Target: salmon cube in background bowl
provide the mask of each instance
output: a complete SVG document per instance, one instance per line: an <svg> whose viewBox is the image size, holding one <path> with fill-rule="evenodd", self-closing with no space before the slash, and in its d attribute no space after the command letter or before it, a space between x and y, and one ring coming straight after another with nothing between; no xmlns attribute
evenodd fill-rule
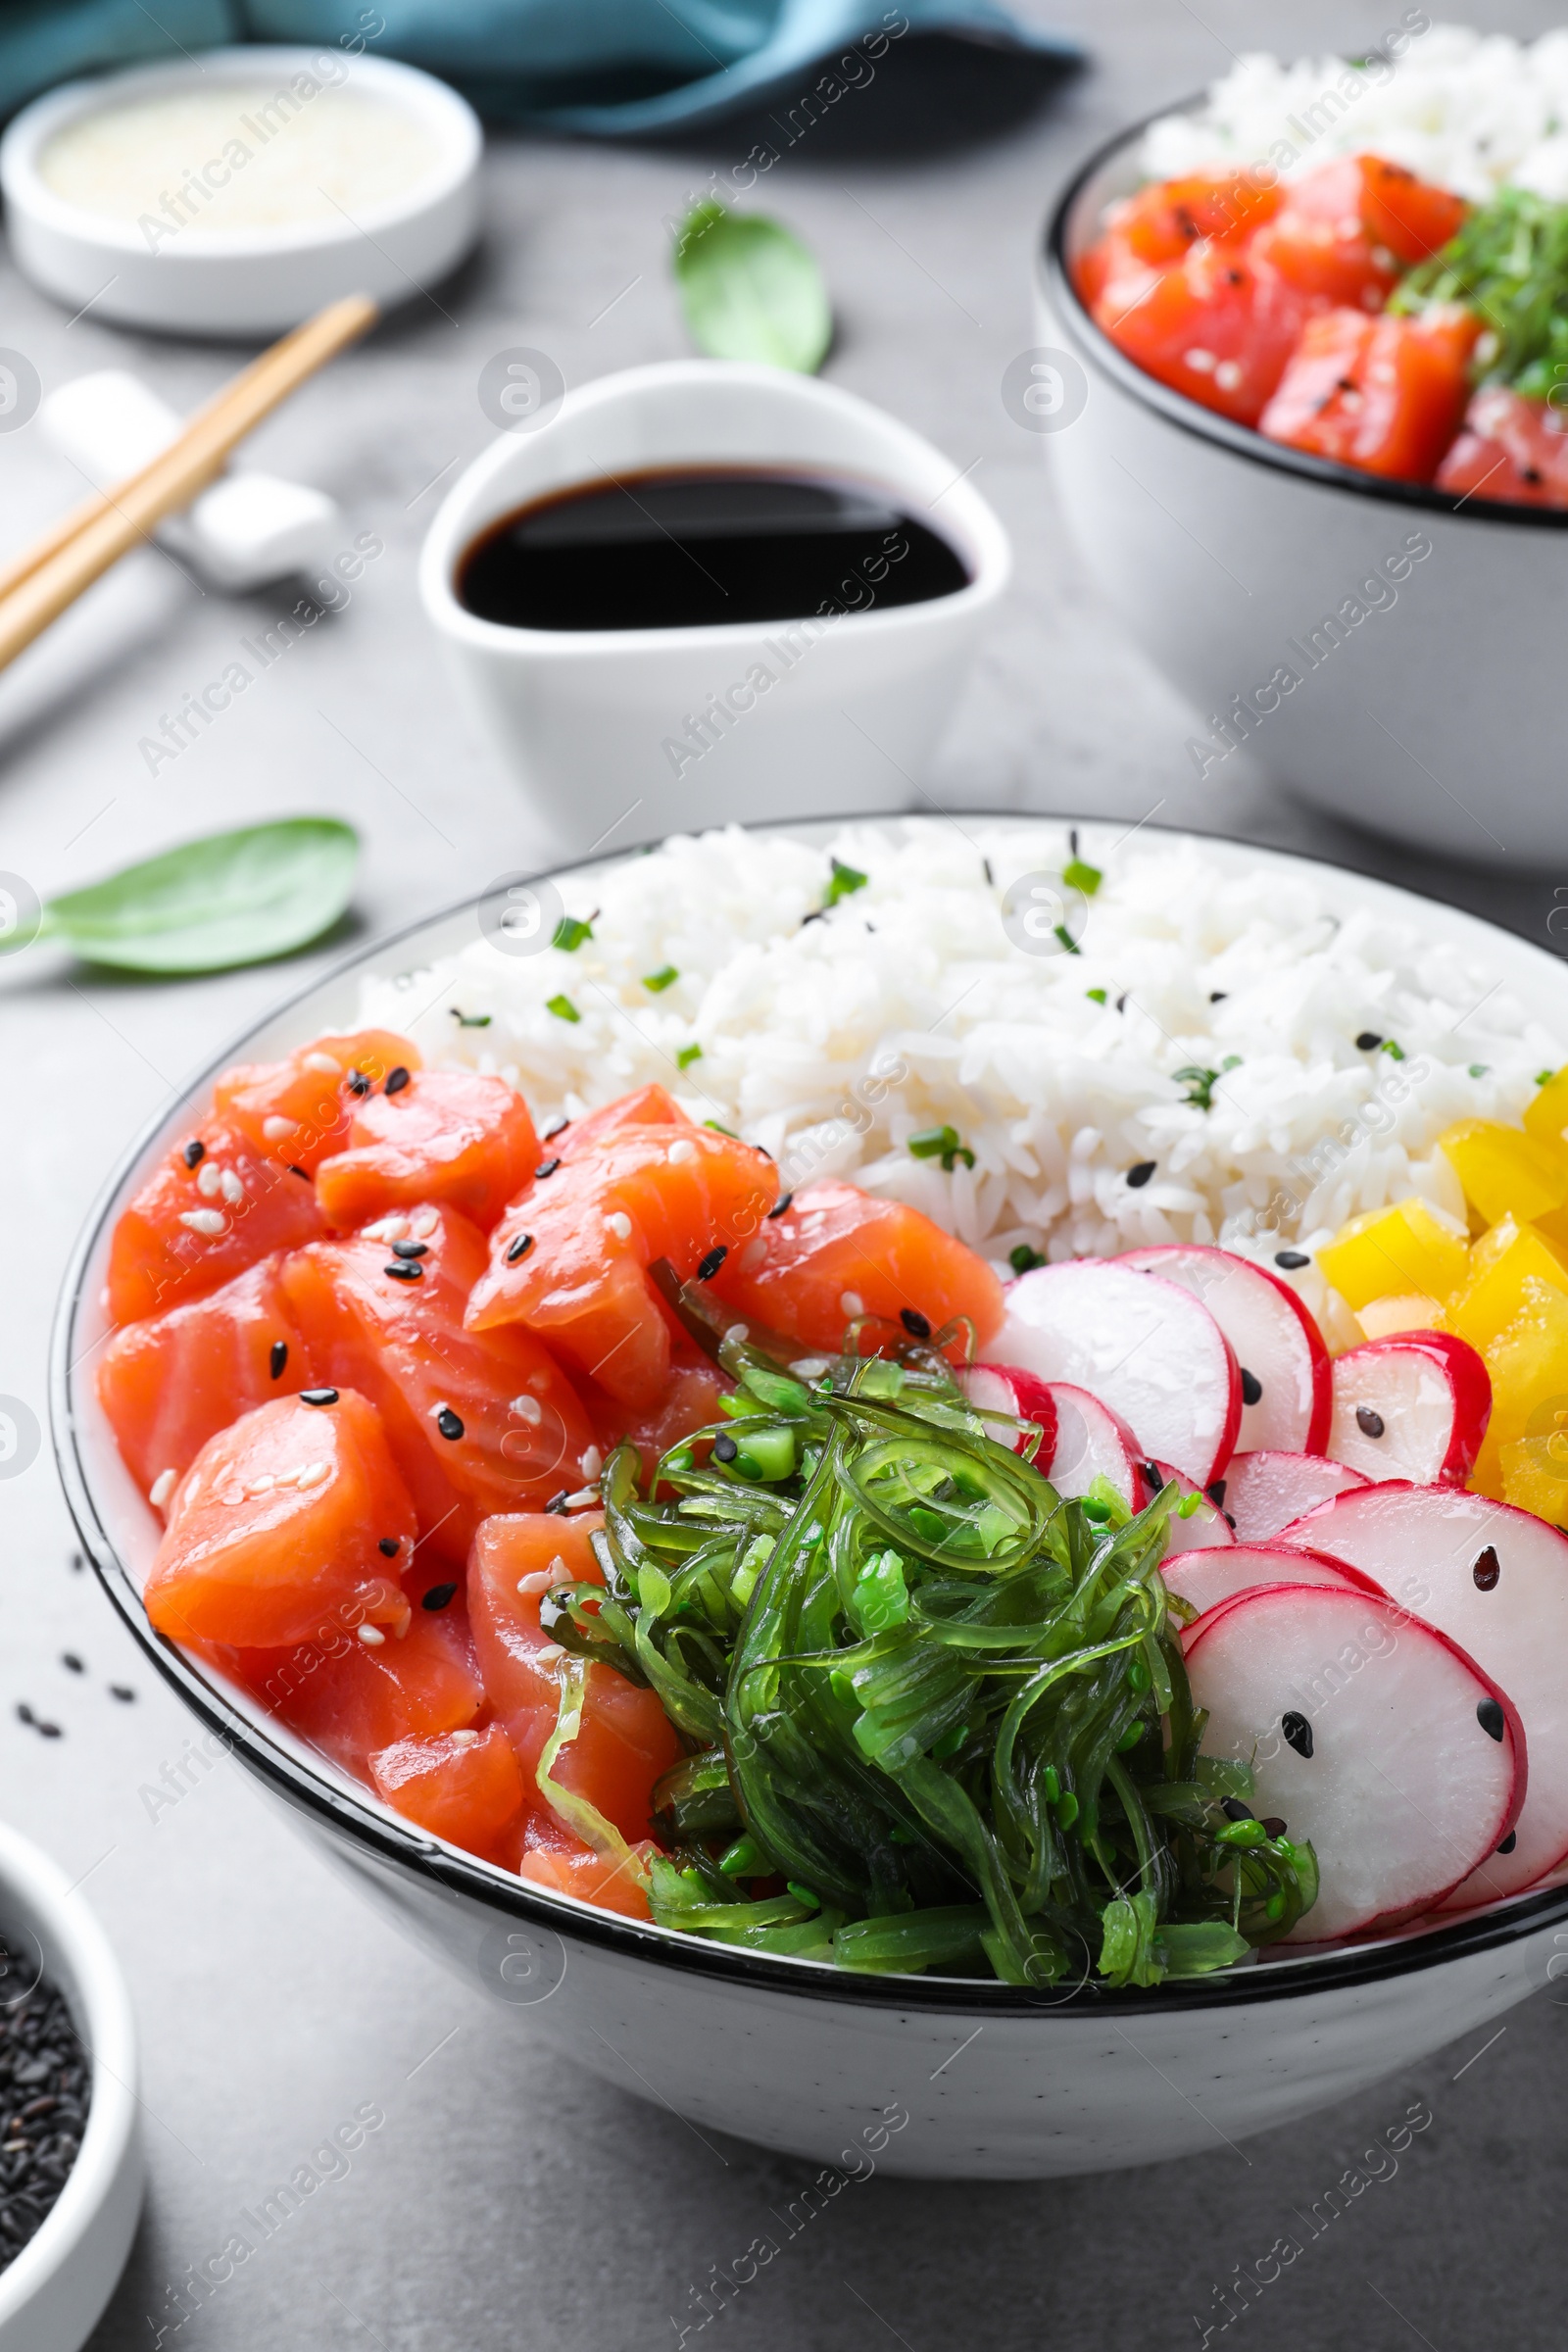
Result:
<svg viewBox="0 0 1568 2352"><path fill-rule="evenodd" d="M1534 466L1543 495L1561 469L1531 456L1524 417L1472 404L1468 430L1461 430L1468 385L1454 355L1406 332L1419 322L1347 307L1329 314L1356 324L1354 363L1326 385L1345 428L1337 441L1302 418L1303 446L1289 446L1254 429L1271 398L1278 409L1295 333L1319 298L1278 280L1245 306L1274 240L1293 269L1280 210L1232 262L1246 283L1219 279L1221 243L1118 291L1098 281L1089 259L1102 226L1120 251L1114 208L1141 188L1147 122L1122 130L1084 165L1048 219L1038 258L1036 353L1065 383L1067 397L1028 428L1037 430L1065 522L1100 597L1193 711L1185 758L1195 777L1216 785L1239 750L1281 791L1424 853L1486 861L1557 856L1568 842L1560 786L1563 716L1556 613L1567 511L1488 496L1486 464L1495 466L1494 490ZM1378 363L1426 370L1435 414L1449 403L1464 473L1448 481L1436 428L1410 455L1421 479L1399 481L1344 461L1355 455L1349 396L1384 390L1363 380L1367 331L1399 330ZM1384 182L1363 188L1358 220L1400 262L1418 256L1446 220L1427 198ZM1199 331L1202 291L1215 293L1216 341ZM1285 181L1287 205L1298 210L1305 174ZM1395 457L1392 431L1369 455ZM1552 420L1533 416L1543 446Z"/></svg>
<svg viewBox="0 0 1568 2352"><path fill-rule="evenodd" d="M1152 1990L1110 1994L1075 1975L1043 1989L940 1973L913 1981L681 1934L647 1918L641 1877L672 1837L678 1776L700 1765L650 1690L572 1650L597 1599L599 1513L578 1491L480 1514L484 1536L454 1559L420 1522L421 1496L383 1398L318 1362L309 1319L288 1292L316 1390L336 1389L334 1404L271 1396L197 1447L184 1481L209 1457L247 1492L224 1538L173 1490L167 1532L138 1468L122 1456L95 1382L116 1328L103 1301L114 1227L147 1182L195 1135L188 1107L160 1117L114 1178L70 1268L53 1364L56 1442L71 1507L110 1596L162 1677L321 1849L401 1926L514 2024L633 2089L614 2050L657 2050L659 2089L702 2130L733 2131L824 2163L884 2118L883 2168L935 2177L1029 2178L1160 2162L1301 2117L1501 2015L1540 1984L1568 1914L1568 1890L1552 1885L1370 1941L1283 1953ZM399 1207L384 1232L324 1236L307 1183L288 1177L315 1219L304 1238L274 1242L204 1288L204 1298L278 1253L295 1267L343 1249L387 1292L388 1334L442 1298L442 1263L490 1269L512 1211L484 1238L454 1207ZM470 904L353 960L277 1013L240 1050L249 1065L283 1062L316 1036L355 1034L365 982L442 961L477 935ZM530 1340L577 1395L590 1454L620 1433L650 1452L665 1434L578 1376L549 1337L514 1322L473 1334L446 1304L430 1345ZM658 1416L692 1376L674 1438L724 1416L727 1376L693 1363L663 1322L675 1381L646 1412ZM1486 935L1507 982L1568 1025L1560 966L1522 941ZM1411 915L1403 894L1315 868L1336 911ZM582 1110L552 1144L562 1167L524 1191L530 1202L612 1137ZM375 1496L368 1557L333 1521L343 1479ZM1212 841L1203 850L1228 871L1300 877L1300 861ZM927 1258L912 1313L967 1312L988 1354L983 1298L937 1295ZM1107 2021L1123 2015L1153 2067L1106 2066ZM247 1543L264 1573L238 1611L222 1571ZM1360 1494L1351 1474L1301 1455L1290 1491L1304 1508L1324 1472ZM635 1125L689 1142L705 1131L654 1102ZM747 1152L766 1225L782 1181L760 1152ZM1439 941L1475 944L1466 919L1432 906L1423 914ZM758 1278L733 1244L699 1289ZM718 1242L691 1226L676 1272L689 1280ZM418 1441L437 1466L467 1458L438 1428ZM202 1612L199 1642L166 1613L169 1594ZM1204 2084L1202 2115L1171 2096L1165 2080ZM1563 1334L1543 1309L1539 1380ZM288 1421L277 1458L244 1433ZM904 1309L846 1281L870 1314ZM1195 1576L1226 1549L1185 1554ZM594 877L564 878L584 906ZM412 1281L383 1269L437 1262ZM294 1474L282 1500L261 1479ZM1462 1235L1450 1296L1469 1264ZM824 849L834 828L800 829ZM203 1102L215 1070L183 1099ZM328 1478L297 1483L320 1459Z"/></svg>

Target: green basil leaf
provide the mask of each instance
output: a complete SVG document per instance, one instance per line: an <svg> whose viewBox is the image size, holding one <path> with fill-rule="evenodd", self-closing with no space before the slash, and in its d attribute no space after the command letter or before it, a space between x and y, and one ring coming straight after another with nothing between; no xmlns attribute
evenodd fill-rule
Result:
<svg viewBox="0 0 1568 2352"><path fill-rule="evenodd" d="M348 903L360 846L353 827L331 818L302 817L235 830L190 842L83 889L55 898L44 906L42 930L93 963L170 975L220 970L280 956L316 939L335 921Z"/></svg>
<svg viewBox="0 0 1568 2352"><path fill-rule="evenodd" d="M673 268L689 331L700 349L720 360L759 362L809 374L820 366L832 337L832 313L823 277L811 253L781 224L762 215L735 215L711 199L693 208L676 238Z"/></svg>

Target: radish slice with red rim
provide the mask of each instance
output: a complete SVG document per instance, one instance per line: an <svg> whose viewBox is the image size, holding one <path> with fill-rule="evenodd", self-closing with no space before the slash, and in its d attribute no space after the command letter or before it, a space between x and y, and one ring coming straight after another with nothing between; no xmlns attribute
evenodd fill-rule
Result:
<svg viewBox="0 0 1568 2352"><path fill-rule="evenodd" d="M1168 1514L1166 1557L1194 1551L1231 1547L1237 1543L1228 1518L1211 1495L1196 1486L1168 1464L1152 1462L1144 1467L1144 1475L1152 1492L1157 1493L1166 1483L1176 1483L1183 1500Z"/></svg>
<svg viewBox="0 0 1568 2352"><path fill-rule="evenodd" d="M1407 1479L1417 1484L1463 1484L1474 1464L1491 1416L1491 1385L1484 1361L1473 1348L1453 1335L1425 1331L1396 1335L1352 1348L1337 1358L1333 1366L1334 1409L1328 1447L1334 1456L1379 1482Z"/></svg>
<svg viewBox="0 0 1568 2352"><path fill-rule="evenodd" d="M1235 1453L1224 1475L1222 1503L1234 1521L1238 1543L1259 1544L1336 1494L1369 1484L1362 1473L1326 1455L1263 1449Z"/></svg>
<svg viewBox="0 0 1568 2352"><path fill-rule="evenodd" d="M1208 1711L1204 1749L1251 1765L1257 1817L1283 1819L1291 1838L1314 1846L1320 1873L1319 1898L1284 1940L1308 1944L1392 1927L1434 1908L1506 1838L1526 1798L1526 1739L1511 1701L1455 1642L1375 1595L1317 1586L1268 1584L1216 1607L1195 1630L1186 1660L1195 1704Z"/></svg>
<svg viewBox="0 0 1568 2352"><path fill-rule="evenodd" d="M1162 1563L1161 1572L1168 1589L1198 1611L1200 1617L1241 1592L1276 1583L1301 1584L1380 1594L1379 1585L1358 1571L1324 1556L1298 1549L1233 1544L1232 1548L1181 1554ZM1196 1638L1197 1626L1184 1636L1184 1642Z"/></svg>
<svg viewBox="0 0 1568 2352"><path fill-rule="evenodd" d="M1291 1287L1265 1268L1224 1250L1194 1244L1152 1247L1128 1252L1118 1262L1180 1284L1200 1298L1215 1320L1237 1358L1244 1399L1237 1447L1248 1450L1274 1448L1320 1453L1328 1438L1332 1406L1331 1361L1314 1318Z"/></svg>
<svg viewBox="0 0 1568 2352"><path fill-rule="evenodd" d="M1087 1392L1068 1383L1051 1383L1048 1391L1055 1416L1055 1446L1048 1463L1043 1454L1036 1461L1060 1495L1071 1499L1089 1494L1097 1478L1103 1477L1133 1512L1143 1509L1153 1494L1135 1436L1117 1414Z"/></svg>
<svg viewBox="0 0 1568 2352"><path fill-rule="evenodd" d="M1510 1851L1490 1855L1451 1899L1453 1907L1486 1902L1519 1890L1568 1858L1568 1540L1542 1519L1507 1505L1450 1488L1387 1485L1346 1493L1282 1533L1282 1545L1308 1544L1355 1566L1378 1582L1393 1600L1459 1642L1511 1695L1529 1740L1530 1788Z"/></svg>
<svg viewBox="0 0 1568 2352"><path fill-rule="evenodd" d="M982 1413L1002 1416L996 1424L987 1421L987 1435L1016 1453L1023 1454L1030 1444L1030 1432L1008 1426L1013 1421L1036 1423L1041 1433L1033 1458L1035 1466L1047 1474L1056 1446L1058 1413L1050 1387L1033 1375L1014 1366L1001 1366L982 1362L959 1369L956 1380L970 1404Z"/></svg>
<svg viewBox="0 0 1568 2352"><path fill-rule="evenodd" d="M1235 1358L1215 1320L1190 1290L1119 1260L1086 1259L1034 1268L1004 1289L1004 1325L990 1348L991 1361L1017 1364L1051 1382L1065 1382L1088 1391L1128 1423L1145 1454L1171 1462L1200 1487L1221 1472L1231 1453L1242 1409L1240 1377Z"/></svg>

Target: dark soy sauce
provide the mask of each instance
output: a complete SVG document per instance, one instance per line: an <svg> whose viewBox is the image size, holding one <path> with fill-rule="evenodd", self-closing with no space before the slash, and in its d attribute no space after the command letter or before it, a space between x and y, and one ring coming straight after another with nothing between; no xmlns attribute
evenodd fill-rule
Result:
<svg viewBox="0 0 1568 2352"><path fill-rule="evenodd" d="M882 610L950 595L968 585L969 572L950 542L868 487L780 472L695 469L649 472L580 485L504 515L470 544L458 566L457 598L474 615L511 626L555 631L672 628L793 620L820 612Z"/></svg>

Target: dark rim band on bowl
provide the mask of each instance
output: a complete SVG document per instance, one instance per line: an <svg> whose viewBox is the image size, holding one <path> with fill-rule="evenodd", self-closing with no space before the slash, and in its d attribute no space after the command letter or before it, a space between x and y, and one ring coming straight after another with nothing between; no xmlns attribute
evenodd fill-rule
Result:
<svg viewBox="0 0 1568 2352"><path fill-rule="evenodd" d="M199 1719L279 1796L331 1833L350 1834L382 1861L402 1865L439 1888L473 1898L541 1932L638 1959L789 1996L912 2011L1014 2017L1166 2012L1339 1991L1504 1947L1568 1916L1568 1885L1507 1898L1494 1910L1462 1913L1446 1926L1408 1931L1340 1953L1314 1947L1149 1990L1113 1990L1086 1981L1062 1994L969 1979L866 1974L717 1943L536 1890L521 1879L444 1846L306 1767L271 1739L147 1620L141 1592L99 1517L81 1451L73 1393L77 1327L86 1268L128 1179L172 1116L168 1102L137 1133L102 1187L70 1256L51 1337L49 1387L54 1451L74 1524L102 1586L143 1651ZM175 1098L180 1103L209 1091L217 1074L249 1045L258 1028L483 901L467 897L344 956L243 1028ZM854 812L757 824L744 830L794 836L835 826L937 821L907 812L865 816ZM973 822L1013 826L1097 824L1107 820L1068 813L973 810ZM533 877L541 880L624 862L635 849L562 863ZM1228 844L1330 871L1332 862L1225 835ZM1190 838L1191 827L1149 825L1145 830Z"/></svg>
<svg viewBox="0 0 1568 2352"><path fill-rule="evenodd" d="M1198 108L1201 94L1156 111L1102 144L1077 171L1048 218L1042 240L1041 266L1059 324L1080 343L1082 354L1124 390L1180 428L1252 464L1296 475L1318 486L1422 512L1454 515L1464 512L1482 520L1548 530L1568 528L1568 510L1443 492L1433 487L1378 475L1281 444L1189 398L1139 368L1093 319L1079 296L1068 266L1067 235L1087 187L1116 157L1142 140L1154 122Z"/></svg>

